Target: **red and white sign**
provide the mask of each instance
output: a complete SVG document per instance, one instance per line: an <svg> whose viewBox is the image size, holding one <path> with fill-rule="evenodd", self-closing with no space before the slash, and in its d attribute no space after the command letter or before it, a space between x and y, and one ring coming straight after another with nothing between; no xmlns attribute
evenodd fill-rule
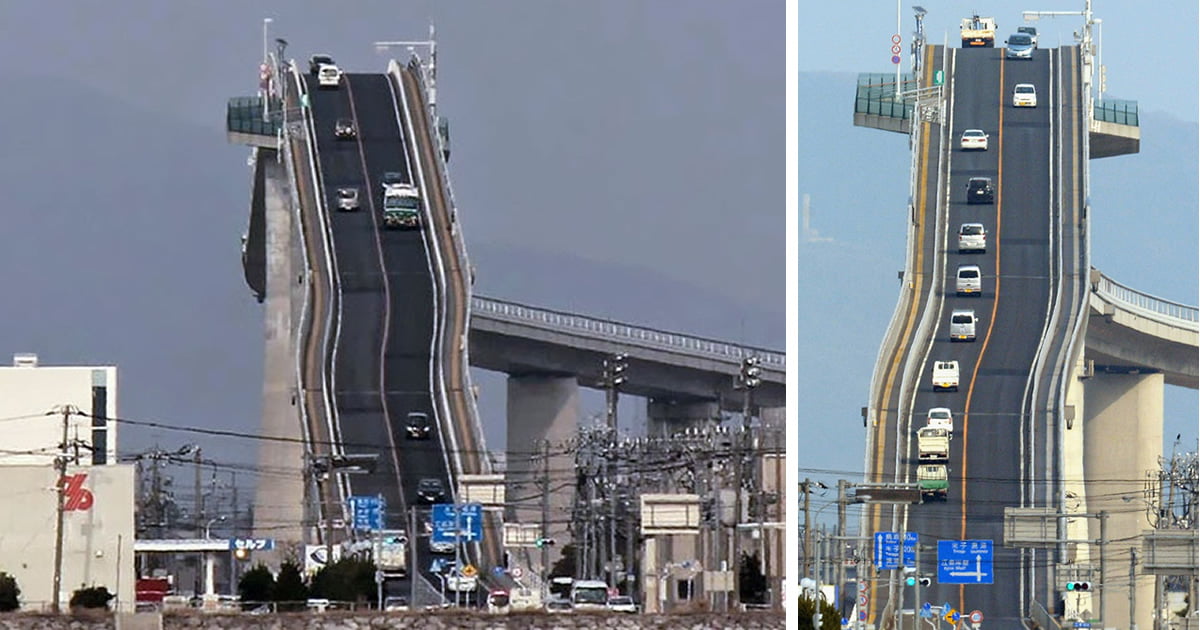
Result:
<svg viewBox="0 0 1200 630"><path fill-rule="evenodd" d="M93 506L94 500L93 494L82 486L88 477L88 473L78 473L74 475L64 475L60 481L61 490L64 496L64 511L87 511Z"/></svg>
<svg viewBox="0 0 1200 630"><path fill-rule="evenodd" d="M982 612L978 610L975 610L970 613L969 618L970 621L975 624L981 623L983 621L984 617Z"/></svg>

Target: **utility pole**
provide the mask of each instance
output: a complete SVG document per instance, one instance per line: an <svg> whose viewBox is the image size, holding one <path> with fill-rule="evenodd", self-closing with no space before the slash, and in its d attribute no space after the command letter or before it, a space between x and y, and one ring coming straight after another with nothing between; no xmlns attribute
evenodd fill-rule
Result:
<svg viewBox="0 0 1200 630"><path fill-rule="evenodd" d="M1135 596L1136 590L1136 578L1137 550L1131 547L1130 552L1129 585L1129 629L1132 630L1136 629L1135 622L1136 600Z"/></svg>
<svg viewBox="0 0 1200 630"><path fill-rule="evenodd" d="M58 473L57 486L56 531L53 582L53 591L52 612L57 615L60 611L64 530L65 495L66 483L67 448L69 417L76 409L71 405L61 405L62 423L62 440L60 446L60 453L55 462L55 467Z"/></svg>
<svg viewBox="0 0 1200 630"><path fill-rule="evenodd" d="M743 359L735 387L743 391L742 429L736 439L735 474L736 509L733 531L733 564L735 591L739 604L741 595L741 537L737 526L741 523L743 509L745 478L745 448L750 429L751 394L753 389L761 383L759 361L758 356L748 356Z"/></svg>
<svg viewBox="0 0 1200 630"><path fill-rule="evenodd" d="M1106 592L1107 590L1106 579L1106 556L1105 549L1108 543L1107 536L1107 529L1108 513L1105 511L1100 511L1098 515L1100 519L1100 581L1099 606L1100 620L1107 628L1108 620L1105 613Z"/></svg>
<svg viewBox="0 0 1200 630"><path fill-rule="evenodd" d="M204 506L204 502L202 490L202 448L196 447L194 454L194 489L195 495L193 503L194 511L194 519L197 538L203 538Z"/></svg>
<svg viewBox="0 0 1200 630"><path fill-rule="evenodd" d="M541 494L541 538L548 538L550 504L549 499L549 440L542 439L542 470L540 478ZM541 575L543 586L548 582L550 570L549 563L549 545L541 544Z"/></svg>
<svg viewBox="0 0 1200 630"><path fill-rule="evenodd" d="M844 554L846 533L845 529L846 509L846 492L849 482L840 478L837 483L837 518L836 543L838 552L834 555L837 559L836 580L835 592L844 597L842 592L845 582L845 563ZM917 564L919 573L919 550L918 548ZM838 605L840 610L841 605L839 600Z"/></svg>
<svg viewBox="0 0 1200 630"><path fill-rule="evenodd" d="M803 567L802 576L806 577L810 575L810 571L812 554L812 546L810 500L810 488L811 480L807 477L800 488L803 495L804 527L804 540Z"/></svg>

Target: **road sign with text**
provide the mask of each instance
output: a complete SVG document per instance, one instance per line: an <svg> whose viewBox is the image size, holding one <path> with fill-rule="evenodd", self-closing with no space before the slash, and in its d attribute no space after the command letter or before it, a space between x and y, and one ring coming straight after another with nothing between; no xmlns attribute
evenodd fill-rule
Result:
<svg viewBox="0 0 1200 630"><path fill-rule="evenodd" d="M938 542L938 583L943 584L993 584L994 577L993 568L993 540L943 540Z"/></svg>

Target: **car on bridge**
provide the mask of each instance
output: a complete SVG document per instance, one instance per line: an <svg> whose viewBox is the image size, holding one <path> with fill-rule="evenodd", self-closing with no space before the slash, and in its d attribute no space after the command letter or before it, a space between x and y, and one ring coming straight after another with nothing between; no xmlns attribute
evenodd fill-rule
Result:
<svg viewBox="0 0 1200 630"><path fill-rule="evenodd" d="M981 268L977 265L959 265L956 272L955 289L957 295L968 295L981 296Z"/></svg>
<svg viewBox="0 0 1200 630"><path fill-rule="evenodd" d="M1030 36L1032 44L1035 49L1038 47L1038 32L1036 27L1030 26L1022 26L1017 28L1018 33L1026 34Z"/></svg>
<svg viewBox="0 0 1200 630"><path fill-rule="evenodd" d="M952 412L949 408L941 407L928 409L926 428L936 428L945 429L952 434L954 429Z"/></svg>
<svg viewBox="0 0 1200 630"><path fill-rule="evenodd" d="M958 250L960 253L976 251L977 252L986 252L986 240L987 232L982 223L965 223L960 226L958 234Z"/></svg>
<svg viewBox="0 0 1200 630"><path fill-rule="evenodd" d="M959 386L959 363L955 360L950 360L946 361L934 361L932 381L934 391L946 390L957 391Z"/></svg>
<svg viewBox="0 0 1200 630"><path fill-rule="evenodd" d="M359 192L357 188L353 187L341 187L336 190L335 195L336 206L338 210L349 211L359 210Z"/></svg>
<svg viewBox="0 0 1200 630"><path fill-rule="evenodd" d="M1013 107L1037 107L1037 98L1036 89L1033 84L1025 83L1021 83L1014 86L1012 102Z"/></svg>
<svg viewBox="0 0 1200 630"><path fill-rule="evenodd" d="M312 54L309 59L309 70L310 74L317 75L321 67L326 65L333 66L337 66L331 56L327 54Z"/></svg>
<svg viewBox="0 0 1200 630"><path fill-rule="evenodd" d="M967 204L994 203L994 188L991 179L987 177L970 177L967 183Z"/></svg>
<svg viewBox="0 0 1200 630"><path fill-rule="evenodd" d="M983 130L977 129L968 129L963 132L960 141L960 148L963 150L979 150L988 151L988 142L989 136Z"/></svg>
<svg viewBox="0 0 1200 630"><path fill-rule="evenodd" d="M956 309L952 311L950 322L950 339L952 342L957 341L964 341L973 342L976 338L976 324L978 320L973 309Z"/></svg>
<svg viewBox="0 0 1200 630"><path fill-rule="evenodd" d="M1017 33L1009 37L1005 42L1007 46L1005 57L1008 59L1023 59L1032 60L1035 46L1031 37L1027 34L1021 33Z"/></svg>
<svg viewBox="0 0 1200 630"><path fill-rule="evenodd" d="M445 487L441 480L437 478L423 478L418 482L417 493L419 498L428 503L437 503L445 500Z"/></svg>
<svg viewBox="0 0 1200 630"><path fill-rule="evenodd" d="M334 130L336 138L341 139L352 139L357 137L357 132L355 124L353 120L346 118L340 118L335 121L335 128Z"/></svg>
<svg viewBox="0 0 1200 630"><path fill-rule="evenodd" d="M318 83L318 87L323 88L338 88L342 77L342 71L336 65L330 64L323 64L318 70L317 75Z"/></svg>
<svg viewBox="0 0 1200 630"><path fill-rule="evenodd" d="M428 414L421 412L408 412L406 422L406 434L409 439L429 439L431 432L431 426Z"/></svg>
<svg viewBox="0 0 1200 630"><path fill-rule="evenodd" d="M385 192L390 188L401 185L406 184L407 182L402 173L397 171L388 171L383 174L381 182Z"/></svg>

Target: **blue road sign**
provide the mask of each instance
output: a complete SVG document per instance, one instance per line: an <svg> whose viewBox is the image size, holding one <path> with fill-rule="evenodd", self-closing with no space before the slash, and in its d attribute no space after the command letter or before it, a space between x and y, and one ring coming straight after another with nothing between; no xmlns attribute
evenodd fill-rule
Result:
<svg viewBox="0 0 1200 630"><path fill-rule="evenodd" d="M904 566L911 567L916 566L916 547L918 543L918 534L915 532L905 532L902 554L902 562Z"/></svg>
<svg viewBox="0 0 1200 630"><path fill-rule="evenodd" d="M432 573L441 573L445 566L447 561L442 558L435 558L431 563L429 571Z"/></svg>
<svg viewBox="0 0 1200 630"><path fill-rule="evenodd" d="M1090 622L1081 621L1077 621L1073 623L1073 628L1090 628L1092 627Z"/></svg>
<svg viewBox="0 0 1200 630"><path fill-rule="evenodd" d="M875 532L875 549L874 560L876 569L895 569L900 566L901 550L900 537L897 532Z"/></svg>
<svg viewBox="0 0 1200 630"><path fill-rule="evenodd" d="M381 496L352 496L350 499L353 518L353 528L357 530L375 530L383 528L383 501Z"/></svg>
<svg viewBox="0 0 1200 630"><path fill-rule="evenodd" d="M922 610L929 611L930 611L932 607L930 603L929 602L925 602L922 607Z"/></svg>
<svg viewBox="0 0 1200 630"><path fill-rule="evenodd" d="M432 535L433 542L440 543L473 542L482 540L482 505L477 503L469 504L433 504L432 517L433 530Z"/></svg>
<svg viewBox="0 0 1200 630"><path fill-rule="evenodd" d="M993 540L943 540L938 542L938 583L943 584L993 584L994 577L993 568Z"/></svg>
<svg viewBox="0 0 1200 630"><path fill-rule="evenodd" d="M918 613L920 617L928 619L933 617L933 610L927 607L919 610ZM928 606L928 604L925 605Z"/></svg>

